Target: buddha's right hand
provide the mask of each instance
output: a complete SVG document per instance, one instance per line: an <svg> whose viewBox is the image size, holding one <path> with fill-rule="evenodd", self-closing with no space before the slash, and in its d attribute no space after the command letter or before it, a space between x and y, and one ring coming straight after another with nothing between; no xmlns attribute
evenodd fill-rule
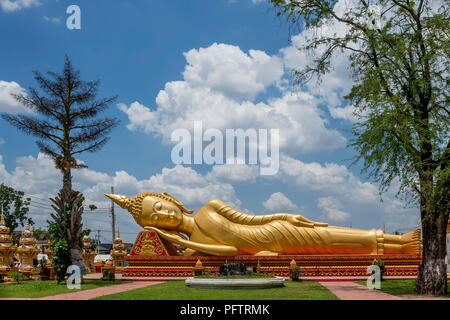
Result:
<svg viewBox="0 0 450 320"><path fill-rule="evenodd" d="M326 223L322 223L313 221L301 215L289 214L287 218L287 221L293 225L294 225L298 227L306 227L310 228L317 227L326 227L329 225Z"/></svg>

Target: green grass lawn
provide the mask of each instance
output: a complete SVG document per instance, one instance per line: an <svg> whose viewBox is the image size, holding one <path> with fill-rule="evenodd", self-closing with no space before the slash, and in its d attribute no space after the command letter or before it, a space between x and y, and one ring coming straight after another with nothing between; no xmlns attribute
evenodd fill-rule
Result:
<svg viewBox="0 0 450 320"><path fill-rule="evenodd" d="M410 294L414 294L415 282L415 280L386 280L381 282L381 288L380 290L386 293L394 295ZM356 281L356 283L364 285L366 285L366 281ZM450 298L450 292L448 292L446 296ZM450 281L448 281L448 287L450 290Z"/></svg>
<svg viewBox="0 0 450 320"><path fill-rule="evenodd" d="M29 280L18 284L14 282L0 283L0 298L35 298L53 295L79 291L75 289L71 290L67 288L66 284L62 283L58 285L56 280L43 281L37 280ZM96 280L89 280L81 285L81 290L93 289L95 288L125 283L125 281L115 282Z"/></svg>
<svg viewBox="0 0 450 320"><path fill-rule="evenodd" d="M284 282L286 286L281 288L261 289L224 290L216 289L205 289L187 288L184 281L168 281L164 283L116 294L94 298L97 300L194 300L333 300L338 299L334 294L317 282L311 281L304 281L298 282L288 281Z"/></svg>

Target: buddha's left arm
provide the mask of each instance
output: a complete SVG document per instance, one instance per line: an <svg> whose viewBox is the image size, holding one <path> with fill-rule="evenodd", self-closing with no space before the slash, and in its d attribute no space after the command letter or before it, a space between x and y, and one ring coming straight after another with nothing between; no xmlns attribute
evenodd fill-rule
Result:
<svg viewBox="0 0 450 320"><path fill-rule="evenodd" d="M283 220L288 222L296 226L303 227L309 227L311 228L315 226L319 227L325 227L329 225L326 223L322 223L313 221L308 219L301 215L296 214L280 213L265 215L254 215L248 214L238 211L219 200L213 200L208 202L207 206L211 208L217 213L221 215L231 221L235 223L246 225L261 225L277 220Z"/></svg>

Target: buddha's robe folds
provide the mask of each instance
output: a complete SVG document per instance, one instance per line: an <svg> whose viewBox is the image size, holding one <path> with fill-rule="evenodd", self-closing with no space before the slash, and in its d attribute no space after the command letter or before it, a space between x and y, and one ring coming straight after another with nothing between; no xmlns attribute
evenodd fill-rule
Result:
<svg viewBox="0 0 450 320"><path fill-rule="evenodd" d="M377 254L379 248L383 241L383 232L379 230L362 230L329 226L323 223L315 223L311 226L297 226L288 221L289 214L257 215L250 215L237 211L219 200L213 200L203 207L199 211L194 217L196 227L189 240L209 244L220 244L236 247L239 254L260 254L266 252L281 254L334 254L338 253Z"/></svg>

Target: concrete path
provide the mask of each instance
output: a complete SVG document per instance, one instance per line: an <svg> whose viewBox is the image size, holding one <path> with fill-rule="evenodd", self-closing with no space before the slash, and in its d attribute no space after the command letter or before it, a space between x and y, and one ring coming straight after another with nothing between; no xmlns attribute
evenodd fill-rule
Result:
<svg viewBox="0 0 450 320"><path fill-rule="evenodd" d="M140 282L135 282L104 287L86 290L82 290L75 292L68 293L38 298L35 300L87 300L98 297L127 291L140 288L162 283L164 283L160 281L138 281Z"/></svg>
<svg viewBox="0 0 450 320"><path fill-rule="evenodd" d="M329 281L323 281L319 283L328 289L337 296L340 300L401 300L400 297L395 296L382 292L378 290L370 289L365 286L353 282L341 281L337 282Z"/></svg>
<svg viewBox="0 0 450 320"><path fill-rule="evenodd" d="M135 282L115 285L104 287L73 292L38 298L12 298L0 299L1 300L87 300L98 297L127 291L157 284L164 282L162 281L141 281Z"/></svg>

